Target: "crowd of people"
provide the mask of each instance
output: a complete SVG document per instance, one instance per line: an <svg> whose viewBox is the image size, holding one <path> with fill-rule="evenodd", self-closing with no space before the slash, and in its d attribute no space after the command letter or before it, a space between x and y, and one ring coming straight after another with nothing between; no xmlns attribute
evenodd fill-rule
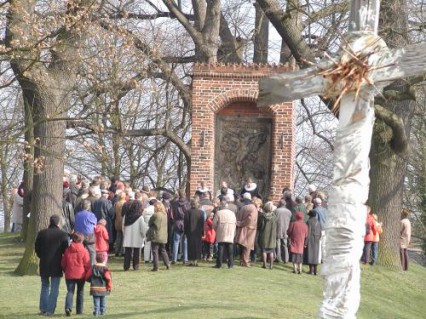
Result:
<svg viewBox="0 0 426 319"><path fill-rule="evenodd" d="M40 232L36 242L36 252L40 259L40 274L42 278L42 288L40 300L40 314L49 315L55 311L59 280L64 271L67 287L65 313L71 316L74 291L77 287L76 314L82 313L84 283L91 280L91 293L94 298L94 315L103 315L106 310L105 297L113 287L108 268L108 254L123 258L123 269L137 271L141 261L152 264L152 271L158 271L160 256L166 270L170 269L177 261L194 268L202 261L216 261L212 267L221 268L225 265L230 269L234 267L234 259L238 259L241 267L249 267L260 258L262 268L273 270L274 262L292 263L294 274L303 274L302 264L309 265L308 274L317 275L319 266L324 258L324 250L326 238L327 200L325 193L317 191L315 185L309 185L306 197L295 197L289 188L283 190L281 199L276 205L271 201L263 202L254 182L249 178L240 192L236 192L223 181L220 188L214 195L202 182L198 185L196 193L189 199L182 190L175 195L165 191L160 194L145 187L137 191L122 181L99 177L88 183L78 179L74 174L64 180L63 212L61 217L52 216L49 228ZM382 225L374 213L369 212L366 222L365 246L361 262L373 265L377 263L379 237L382 231ZM407 270L406 250L401 250L401 258ZM411 230L404 218L405 234ZM53 236L58 244L51 246Z"/></svg>

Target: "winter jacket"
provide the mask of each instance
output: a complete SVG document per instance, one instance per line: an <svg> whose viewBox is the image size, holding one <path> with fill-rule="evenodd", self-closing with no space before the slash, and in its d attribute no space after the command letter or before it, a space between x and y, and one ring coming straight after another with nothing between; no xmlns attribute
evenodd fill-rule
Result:
<svg viewBox="0 0 426 319"><path fill-rule="evenodd" d="M99 252L108 252L109 248L109 243L108 245L109 239L109 235L107 230L104 225L98 224L97 224L94 231L95 235L95 243L96 251Z"/></svg>
<svg viewBox="0 0 426 319"><path fill-rule="evenodd" d="M236 217L234 212L229 209L223 209L218 211L215 215L213 219L213 227L216 232L216 241L220 243L233 243L235 235L236 227Z"/></svg>
<svg viewBox="0 0 426 319"><path fill-rule="evenodd" d="M167 242L167 215L162 213L154 213L150 218L148 223L149 227L147 234L147 241L150 241L154 243L162 244L166 244Z"/></svg>
<svg viewBox="0 0 426 319"><path fill-rule="evenodd" d="M172 211L175 231L183 232L184 230L184 219L185 213L189 208L189 204L186 198L180 198L179 200L172 203Z"/></svg>
<svg viewBox="0 0 426 319"><path fill-rule="evenodd" d="M237 221L237 225L235 239L235 243L242 245L248 249L253 250L254 248L254 243L256 234L258 215L258 210L254 204L249 204L241 207L236 216Z"/></svg>
<svg viewBox="0 0 426 319"><path fill-rule="evenodd" d="M366 230L366 233L364 237L364 242L373 242L375 237L377 233L376 223L372 215L368 213L367 218L366 225L366 229L368 229L368 233Z"/></svg>
<svg viewBox="0 0 426 319"><path fill-rule="evenodd" d="M39 267L40 276L45 277L62 277L62 273L61 262L62 256L65 250L68 246L68 234L60 229L59 227L50 225L47 229L42 230L38 234L35 243L35 251L37 256L40 260Z"/></svg>
<svg viewBox="0 0 426 319"><path fill-rule="evenodd" d="M88 251L82 243L72 242L70 246L66 249L61 261L61 266L64 272L66 279L84 279L86 273L90 267L90 257Z"/></svg>
<svg viewBox="0 0 426 319"><path fill-rule="evenodd" d="M304 246L305 246L308 233L308 226L302 221L304 220L299 220L291 223L288 230L288 235L290 239L290 252L297 254L303 254L304 250Z"/></svg>
<svg viewBox="0 0 426 319"><path fill-rule="evenodd" d="M106 296L112 289L112 281L111 274L108 268L105 264L101 263L97 263L92 266L86 274L86 281L91 282L90 293L93 296Z"/></svg>
<svg viewBox="0 0 426 319"><path fill-rule="evenodd" d="M147 227L142 216L139 216L134 223L124 227L127 216L124 216L123 221L123 247L140 248L144 247L144 240L146 235Z"/></svg>
<svg viewBox="0 0 426 319"><path fill-rule="evenodd" d="M209 219L208 217L204 223L204 236L202 237L202 241L205 242L212 244L215 242L216 234L215 230L213 228L213 218L210 217Z"/></svg>
<svg viewBox="0 0 426 319"><path fill-rule="evenodd" d="M259 231L258 239L258 243L262 249L270 248L268 249L276 248L277 238L277 218L274 212L268 213L260 213L258 221L258 233Z"/></svg>

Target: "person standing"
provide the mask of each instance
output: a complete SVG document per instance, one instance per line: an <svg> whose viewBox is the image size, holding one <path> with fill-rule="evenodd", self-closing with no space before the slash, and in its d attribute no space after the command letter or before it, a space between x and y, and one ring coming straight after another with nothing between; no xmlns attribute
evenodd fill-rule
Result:
<svg viewBox="0 0 426 319"><path fill-rule="evenodd" d="M147 237L150 237L153 260L153 267L152 271L158 271L158 267L159 253L160 253L167 270L171 269L170 268L169 260L165 245L167 242L167 234L168 236L167 227L168 225L166 209L164 205L161 202L157 201L153 204L154 209L154 213L149 221L149 228L147 233Z"/></svg>
<svg viewBox="0 0 426 319"><path fill-rule="evenodd" d="M147 226L142 216L143 208L143 203L138 200L133 200L129 209L126 213L123 218L123 246L125 250L124 263L123 267L125 271L129 270L131 259L132 261L133 269L138 271L139 267L139 263L140 251L144 245L145 235L146 237Z"/></svg>
<svg viewBox="0 0 426 319"><path fill-rule="evenodd" d="M279 203L278 207L275 212L277 217L277 234L276 253L276 257L279 262L287 263L289 261L288 242L288 236L287 232L291 219L292 215L291 211L286 208L286 201L282 198Z"/></svg>
<svg viewBox="0 0 426 319"><path fill-rule="evenodd" d="M367 206L367 213L366 228L366 232L364 238L364 245L362 259L363 264L369 264L370 255L371 251L371 247L376 234L377 234L376 224L372 215L372 214L371 210L369 206Z"/></svg>
<svg viewBox="0 0 426 319"><path fill-rule="evenodd" d="M83 243L84 235L77 233L72 233L72 241L69 247L66 249L61 261L61 265L65 275L67 290L65 305L65 310L66 316L71 316L74 292L77 286L76 310L76 314L83 314L85 274L90 269L90 257L87 249L84 247Z"/></svg>
<svg viewBox="0 0 426 319"><path fill-rule="evenodd" d="M408 218L409 213L408 209L404 208L401 213L400 230L400 256L402 268L405 271L407 271L409 262L408 259L408 254L407 250L411 240L411 223Z"/></svg>
<svg viewBox="0 0 426 319"><path fill-rule="evenodd" d="M189 266L198 266L197 262L201 259L202 247L202 240L201 240L204 228L204 213L200 208L198 197L194 197L190 202L190 208L185 214L184 226L184 231L188 241L188 259L190 263Z"/></svg>
<svg viewBox="0 0 426 319"><path fill-rule="evenodd" d="M50 217L48 228L40 231L37 235L35 243L35 252L39 260L39 269L41 280L41 289L39 307L40 315L51 316L55 313L60 281L62 275L61 261L63 253L68 246L68 234L60 229L60 221L61 217L55 214Z"/></svg>
<svg viewBox="0 0 426 319"><path fill-rule="evenodd" d="M91 211L91 201L85 198L82 203L82 211L78 212L75 217L75 231L84 235L83 243L88 250L90 255L91 264L93 265L96 261L95 259L96 255L95 240L94 230L97 223L96 217Z"/></svg>
<svg viewBox="0 0 426 319"><path fill-rule="evenodd" d="M316 217L316 212L312 209L308 214L309 218L307 222L308 229L308 233L306 242L305 255L305 261L309 266L309 274L313 275L317 275L317 266L320 262L319 260L320 252L320 248L321 228L319 222Z"/></svg>
<svg viewBox="0 0 426 319"><path fill-rule="evenodd" d="M102 189L100 198L94 201L93 205L93 209L92 211L95 215L98 221L105 218L106 223L105 227L106 227L108 234L109 244L112 248L114 238L113 229L114 225L113 221L114 213L114 208L112 202L108 199L109 195L109 191L106 189Z"/></svg>
<svg viewBox="0 0 426 319"><path fill-rule="evenodd" d="M123 211L125 212L127 208L128 208L130 204L126 204L126 193L121 190L117 190L117 200L114 206L114 224L116 232L115 249L115 256L123 256L124 252L123 251L123 234L122 229Z"/></svg>
<svg viewBox="0 0 426 319"><path fill-rule="evenodd" d="M269 270L273 268L274 255L274 251L276 247L277 241L276 242L277 234L277 218L275 212L276 208L271 200L263 205L263 211L260 213L258 221L258 232L259 230L258 240L262 253L262 261L263 263L262 268L266 268L267 257L269 257Z"/></svg>
<svg viewBox="0 0 426 319"><path fill-rule="evenodd" d="M288 233L290 240L290 244L291 260L293 264L293 273L302 274L303 255L305 244L308 232L308 227L303 221L303 212L296 212L295 216L297 221L291 223L289 227Z"/></svg>
<svg viewBox="0 0 426 319"><path fill-rule="evenodd" d="M93 316L105 315L106 311L106 296L111 292L112 288L112 280L110 272L108 268L105 264L103 259L105 255L99 254L96 257L96 264L92 266L86 274L86 281L91 282L90 293L93 297L94 307Z"/></svg>
<svg viewBox="0 0 426 319"><path fill-rule="evenodd" d="M316 213L318 221L319 221L321 229L321 237L320 244L321 250L320 252L321 254L319 258L321 260L319 261L324 260L325 256L325 252L326 234L325 230L328 212L326 208L322 206L322 201L319 197L315 197L313 200L314 204L314 209Z"/></svg>
<svg viewBox="0 0 426 319"><path fill-rule="evenodd" d="M378 221L378 217L377 214L372 214L373 217L375 222L377 232L372 241L371 252L371 260L370 265L374 266L375 265L377 264L378 258L378 245L380 240L380 236L382 233L383 232L382 223Z"/></svg>
<svg viewBox="0 0 426 319"><path fill-rule="evenodd" d="M215 268L221 268L224 258L224 254L226 251L227 259L227 264L229 269L233 267L233 259L234 255L233 250L233 244L235 235L236 225L236 217L234 212L229 209L226 201L221 201L220 205L220 209L215 215L213 219L213 228L216 232L216 240L218 243L218 253Z"/></svg>
<svg viewBox="0 0 426 319"><path fill-rule="evenodd" d="M258 217L258 210L256 206L252 203L248 203L240 208L236 216L237 221L237 225L235 238L235 242L241 246L241 257L240 262L242 266L247 267L251 267L249 259L250 255L250 251L254 249L254 245L256 234L257 223ZM251 197L249 193L245 193L243 196L247 199Z"/></svg>
<svg viewBox="0 0 426 319"><path fill-rule="evenodd" d="M106 224L107 224L106 220L102 218L98 222L94 230L95 236L95 242L96 254L103 254L104 256L104 262L106 265L108 260L109 242L109 235L106 228Z"/></svg>
<svg viewBox="0 0 426 319"><path fill-rule="evenodd" d="M173 226L174 230L173 235L172 264L177 262L178 256L178 252L180 243L182 242L182 260L184 264L188 261L187 239L184 233L184 225L185 213L189 208L189 204L186 198L183 190L179 190L178 197L179 195L179 199L173 202L171 206L172 210L173 218Z"/></svg>

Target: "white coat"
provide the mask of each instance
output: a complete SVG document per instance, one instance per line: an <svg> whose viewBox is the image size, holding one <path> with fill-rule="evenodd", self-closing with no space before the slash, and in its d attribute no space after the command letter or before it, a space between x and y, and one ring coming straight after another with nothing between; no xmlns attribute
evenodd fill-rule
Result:
<svg viewBox="0 0 426 319"><path fill-rule="evenodd" d="M147 225L145 222L143 217L141 215L132 225L124 226L126 216L124 216L123 221L123 247L136 248L142 248L144 245L144 241L146 234L147 229Z"/></svg>

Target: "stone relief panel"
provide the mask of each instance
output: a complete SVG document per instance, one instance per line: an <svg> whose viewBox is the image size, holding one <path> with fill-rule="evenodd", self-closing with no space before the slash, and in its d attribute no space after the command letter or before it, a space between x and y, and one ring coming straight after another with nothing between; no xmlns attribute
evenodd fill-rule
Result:
<svg viewBox="0 0 426 319"><path fill-rule="evenodd" d="M271 143L272 119L252 117L238 117L234 116L216 115L216 122L215 153L215 170L214 179L215 191L219 189L221 181L226 181L236 192L240 192L247 178L251 177L258 186L259 192L265 199L268 195L270 181L271 163Z"/></svg>

